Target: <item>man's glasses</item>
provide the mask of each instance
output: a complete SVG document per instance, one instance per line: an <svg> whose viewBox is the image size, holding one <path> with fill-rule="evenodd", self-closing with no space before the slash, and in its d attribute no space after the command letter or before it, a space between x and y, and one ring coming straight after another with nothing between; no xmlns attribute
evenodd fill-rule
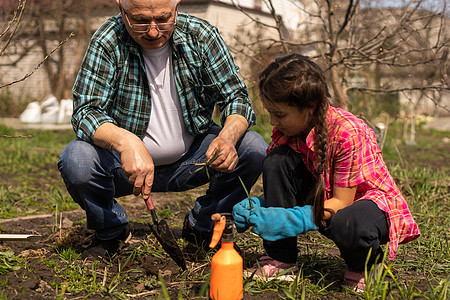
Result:
<svg viewBox="0 0 450 300"><path fill-rule="evenodd" d="M165 23L147 24L139 23L131 24L128 18L127 14L123 8L122 7L122 12L123 12L130 28L136 33L146 33L153 27L155 27L158 31L159 32L166 32L172 30L176 23L177 13L177 9L175 12L175 17L174 22Z"/></svg>

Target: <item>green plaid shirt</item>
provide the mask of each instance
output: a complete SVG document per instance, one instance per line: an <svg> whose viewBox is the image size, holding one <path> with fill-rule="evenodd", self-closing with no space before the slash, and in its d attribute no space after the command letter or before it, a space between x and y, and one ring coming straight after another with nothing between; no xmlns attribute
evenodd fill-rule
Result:
<svg viewBox="0 0 450 300"><path fill-rule="evenodd" d="M110 122L133 133L142 138L149 124L151 109L151 99L145 67L140 48L128 33L120 15L108 19L96 32L92 38L73 88L74 112L72 118L72 123L77 137L89 142L93 142L93 136L97 128L105 122ZM185 123L188 130L193 136L206 132L213 122L212 117L214 106L217 104L221 112L222 125L228 115L240 114L248 120L250 126L255 125L255 116L250 103L246 86L238 76L238 67L234 65L233 60L217 29L205 21L185 13L179 12L177 20L177 24L170 42L172 49L173 64L175 81L180 99Z"/></svg>

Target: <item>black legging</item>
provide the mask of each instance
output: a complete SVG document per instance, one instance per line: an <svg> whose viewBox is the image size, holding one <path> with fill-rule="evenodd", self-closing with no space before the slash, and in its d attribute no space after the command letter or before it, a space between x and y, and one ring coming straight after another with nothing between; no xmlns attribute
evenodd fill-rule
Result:
<svg viewBox="0 0 450 300"><path fill-rule="evenodd" d="M321 233L335 242L350 270L355 271L363 271L369 249L373 249L369 259L368 268L374 263L378 255L382 256L383 252L380 246L389 241L387 220L385 215L372 200L359 200L351 205L338 211L332 218L327 221L327 226L319 229ZM308 197L315 184L315 178L307 169L300 155L294 151L289 146L283 145L270 152L264 161L263 170L263 182L266 207L281 207L290 208L296 206L303 206L308 203ZM272 242L264 240L263 245L268 255L277 260L287 263L296 263L298 253L297 244L297 237L291 237Z"/></svg>

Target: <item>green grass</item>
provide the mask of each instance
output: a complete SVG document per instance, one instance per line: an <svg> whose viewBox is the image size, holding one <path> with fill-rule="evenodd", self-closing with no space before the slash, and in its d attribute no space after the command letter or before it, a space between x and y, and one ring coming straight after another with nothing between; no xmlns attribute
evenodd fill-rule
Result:
<svg viewBox="0 0 450 300"><path fill-rule="evenodd" d="M37 130L15 131L0 123L0 134L6 136L26 136L24 137L0 137L0 170L0 179L2 183L0 187L0 219L29 214L49 212L56 210L64 210L73 209L77 207L67 193L64 185L57 169L57 163L60 152L66 144L76 136L70 131L41 131Z"/></svg>
<svg viewBox="0 0 450 300"><path fill-rule="evenodd" d="M255 131L259 133L268 144L271 141L272 127L269 122L269 115L267 114L259 114L261 115L257 115L257 125L251 127L250 129Z"/></svg>
<svg viewBox="0 0 450 300"><path fill-rule="evenodd" d="M449 132L430 129L424 129L423 126L418 126L416 129L417 138L415 139L416 145L409 145L405 140L409 141L409 130L405 135L402 123L394 123L388 127L386 140L383 149L383 157L389 166L399 166L404 169L419 169L423 168L445 172L450 172L450 153L449 149L450 141L450 136Z"/></svg>
<svg viewBox="0 0 450 300"><path fill-rule="evenodd" d="M402 139L402 124L395 124L389 127L383 154L392 174L405 197L421 231L421 238L400 246L395 261L386 265L380 276L363 296L341 290L340 282L345 265L333 243L315 231L299 237L299 263L301 270L295 282L262 282L245 279L244 284L244 298L251 295L255 300L260 296L266 299L448 299L450 260L449 229L450 207L449 203L450 185L448 176L449 166L449 151L444 142L450 133L418 128L416 147L406 145ZM107 297L117 299L128 299L130 294L136 294L134 287L142 282L147 291L155 289L160 291L152 297L169 300L169 290L175 286L180 287L175 298L182 299L205 299L208 291L209 274L207 267L213 253L197 263L202 266L195 272L181 274L175 284L166 281L161 277L149 275L144 270L135 267L139 257L151 256L168 260L167 254L149 240L144 240L139 246L124 255L119 264L102 267L95 263L89 265L83 264L78 253L66 245L49 245L53 258L39 258L39 264L55 273L54 281L47 281L56 292L53 298L62 299L79 295L83 298ZM31 131L15 131L0 124L0 135L30 135L30 138L0 138L0 219L40 213L52 213L56 215L60 211L78 208L67 193L56 166L61 150L75 135L70 131L53 132ZM244 264L248 267L254 260L255 255L263 254L261 240L252 233L238 234L235 242L250 255L244 256ZM18 253L0 252L0 270L11 272L20 267L23 272L29 269L30 258L18 258ZM261 133L266 142L270 140L271 127L264 115L253 129ZM160 217L173 219L178 216L176 207L185 204L177 202L171 207L159 211ZM13 284L0 276L0 289ZM182 195L192 205L196 198L187 192ZM0 290L0 299L7 299L7 294ZM16 287L19 293L25 291L20 287ZM27 276L33 277L31 268Z"/></svg>
<svg viewBox="0 0 450 300"><path fill-rule="evenodd" d="M13 251L7 251L5 252L0 252L0 275L4 274L12 270L16 270L20 269L20 265L17 263L20 259L16 258Z"/></svg>

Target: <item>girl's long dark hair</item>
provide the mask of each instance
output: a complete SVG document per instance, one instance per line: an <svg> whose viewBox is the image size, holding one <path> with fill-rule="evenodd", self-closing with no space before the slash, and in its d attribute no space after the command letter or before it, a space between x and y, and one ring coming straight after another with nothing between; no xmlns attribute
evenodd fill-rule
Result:
<svg viewBox="0 0 450 300"><path fill-rule="evenodd" d="M331 98L323 72L318 65L305 56L295 53L290 55L278 58L266 67L266 69L259 74L259 84L260 98L273 103L280 102L284 102L289 105L297 107L300 111L311 107L313 111L310 122L312 126L315 127L316 139L316 149L314 149L317 154L316 158L318 165L316 184L313 191L309 197L309 201L313 206L314 223L318 226L323 226L324 220L324 205L325 185L322 173L326 166L327 158L328 142L326 118L326 114L330 98Z"/></svg>

